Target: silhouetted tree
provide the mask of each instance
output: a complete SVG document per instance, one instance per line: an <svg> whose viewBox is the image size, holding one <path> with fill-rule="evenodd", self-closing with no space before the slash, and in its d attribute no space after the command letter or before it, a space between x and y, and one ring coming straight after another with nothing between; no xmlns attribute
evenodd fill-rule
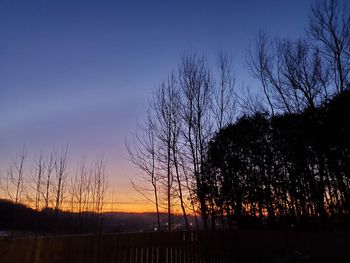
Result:
<svg viewBox="0 0 350 263"><path fill-rule="evenodd" d="M25 184L24 179L25 181L24 175L25 177L24 170L24 163L26 156L26 150L24 145L17 154L15 158L12 162L7 172L6 183L6 193L9 199L16 205L22 203L22 195L24 191ZM17 222L17 211L13 209L13 215L12 236L16 235L15 234Z"/></svg>
<svg viewBox="0 0 350 263"><path fill-rule="evenodd" d="M146 176L143 177L146 182L151 184L154 198L154 203L156 211L157 217L157 227L159 231L161 228L160 220L159 199L159 181L156 164L157 163L156 148L156 143L155 127L150 115L148 112L147 121L144 127L140 127L134 137L134 141L130 143L126 143L126 147L128 151L131 162ZM139 191L135 185L134 189L135 188Z"/></svg>
<svg viewBox="0 0 350 263"><path fill-rule="evenodd" d="M349 164L349 139L346 135L349 131L345 120L342 116L349 110L350 94L347 90L322 107L309 108L300 113L286 114L271 117L264 113L241 117L234 123L222 129L213 139L209 145L206 166L206 172L207 196L207 203L224 208L229 227L235 221L241 224L245 223L246 219L252 220L259 219L260 223L268 222L272 225L285 219L291 224L306 225L312 222L320 227L326 226L330 220L336 216L343 216L349 214L349 170L346 170Z"/></svg>
<svg viewBox="0 0 350 263"><path fill-rule="evenodd" d="M349 6L347 2L342 0L325 0L321 2L316 1L312 7L312 11L310 19L309 29L308 31L311 36L316 42L314 45L319 48L321 53L325 59L325 63L330 67L335 93L341 93L346 89L349 82L350 66L349 62L350 58L350 17Z"/></svg>
<svg viewBox="0 0 350 263"><path fill-rule="evenodd" d="M55 203L54 208L57 213L58 213L62 206L64 195L64 189L67 177L67 173L68 155L68 147L66 147L64 151L62 151L61 155L57 157L57 159L55 163L55 174L56 184Z"/></svg>

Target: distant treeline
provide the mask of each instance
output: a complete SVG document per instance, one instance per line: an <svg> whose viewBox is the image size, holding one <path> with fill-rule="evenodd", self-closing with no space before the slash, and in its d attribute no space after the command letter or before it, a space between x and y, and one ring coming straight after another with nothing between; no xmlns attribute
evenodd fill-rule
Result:
<svg viewBox="0 0 350 263"><path fill-rule="evenodd" d="M27 164L27 154L24 146L9 164L5 172L0 174L0 200L3 199L0 204L0 218L4 219L4 225L0 225L0 230L6 228L11 224L11 230L13 237L19 227L31 229L30 231L68 233L91 232L93 228L98 232L102 231L102 220L101 216L106 203L107 183L107 176L105 172L105 164L102 156L97 157L96 160L88 164L84 158L74 167L70 166L69 159L68 146L61 153L53 148L51 152L47 154L42 153L33 161ZM71 223L67 222L72 219Z"/></svg>
<svg viewBox="0 0 350 263"><path fill-rule="evenodd" d="M350 102L350 92L346 91L334 98L328 103L322 107L307 109L301 113L270 116L264 113L257 113L253 115L241 117L234 123L220 130L216 136L209 142L208 154L205 164L205 186L204 188L208 212L211 217L213 229L217 222L227 222L228 226L232 226L234 222L243 224L248 220L254 220L258 223L279 224L299 226L304 225L310 227L311 224L326 226L332 221L349 215L350 209L350 128L349 124Z"/></svg>
<svg viewBox="0 0 350 263"><path fill-rule="evenodd" d="M22 204L16 204L8 200L0 200L0 230L4 230L10 233L13 231L26 233L30 235L39 234L66 234L96 233L96 227L98 219L98 215L92 212L76 213L65 211L58 211L58 212L51 208L44 209L39 211L26 206ZM16 215L16 225L14 226L13 216Z"/></svg>
<svg viewBox="0 0 350 263"><path fill-rule="evenodd" d="M50 208L38 211L22 204L16 204L8 200L0 199L0 232L4 231L3 235L11 235L14 230L16 231L15 236L22 236L76 234L95 234L97 231L98 221L101 220L100 231L103 233L157 231L157 221L154 213L134 213L114 212L104 213L101 215L97 214L92 211L79 212L61 211L58 212ZM184 230L184 225L183 218L179 215L173 215L173 220L177 230ZM161 225L166 226L167 218L167 214L160 214ZM14 227L13 216L17 217L16 224ZM191 224L195 221L190 215L189 219Z"/></svg>
<svg viewBox="0 0 350 263"><path fill-rule="evenodd" d="M40 211L27 207L22 204L16 204L8 200L0 200L0 230L9 232L7 234L23 236L21 233L27 233L24 235L49 234L96 233L97 229L97 224L99 219L99 215L93 212L75 213L64 211L57 211L51 208L44 209ZM16 217L16 221L14 223L14 216Z"/></svg>

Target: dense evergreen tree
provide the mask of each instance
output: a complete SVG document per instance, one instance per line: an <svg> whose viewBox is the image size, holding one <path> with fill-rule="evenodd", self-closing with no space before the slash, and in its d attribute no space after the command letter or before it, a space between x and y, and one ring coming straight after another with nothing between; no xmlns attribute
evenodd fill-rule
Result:
<svg viewBox="0 0 350 263"><path fill-rule="evenodd" d="M349 128L347 115L350 110L350 91L344 91L324 106L316 108L309 108L301 113L287 113L276 116L270 116L265 113L257 113L251 116L243 116L234 123L220 130L209 144L206 166L207 202L208 207L211 211L213 227L218 222L217 218L224 220L230 227L234 221L243 224L247 219L274 224L287 220L292 224L309 224L313 222L320 226L326 225L330 220L340 216L348 216L349 212L350 160Z"/></svg>

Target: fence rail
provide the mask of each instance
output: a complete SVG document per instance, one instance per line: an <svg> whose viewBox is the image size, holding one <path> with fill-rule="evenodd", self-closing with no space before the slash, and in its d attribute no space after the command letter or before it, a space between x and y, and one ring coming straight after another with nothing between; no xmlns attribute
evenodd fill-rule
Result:
<svg viewBox="0 0 350 263"><path fill-rule="evenodd" d="M337 262L341 262L342 258L346 262L350 262L349 248L350 244L346 238L340 238L328 233L307 233L264 231L245 231L200 232L161 232L117 234L105 234L100 236L90 235L61 236L51 237L26 238L10 240L0 240L0 263L54 263L58 262L71 263L185 263L217 263L257 261L262 262L277 253L281 254L296 251L311 257L319 262L330 262L337 257Z"/></svg>

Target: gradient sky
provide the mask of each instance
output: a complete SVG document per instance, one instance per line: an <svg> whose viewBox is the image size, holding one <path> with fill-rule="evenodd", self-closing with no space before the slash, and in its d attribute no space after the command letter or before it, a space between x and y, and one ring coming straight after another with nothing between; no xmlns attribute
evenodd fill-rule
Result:
<svg viewBox="0 0 350 263"><path fill-rule="evenodd" d="M133 209L142 202L130 185L129 178L135 178L136 171L126 159L124 141L135 129L137 121L142 122L148 99L153 89L177 63L178 59L185 50L192 49L204 54L211 60L220 49L232 53L238 86L243 83L255 86L254 82L249 76L244 62L247 48L259 30L264 30L274 37L292 37L302 36L307 23L311 0L218 0L144 1L32 0L0 0L0 170L4 172L9 161L24 143L29 156L37 156L40 151L48 152L54 144L57 148L69 146L71 164L75 162L82 156L92 158L97 154L104 154L108 173L117 194L121 209ZM136 203L133 207L126 208L129 203Z"/></svg>

